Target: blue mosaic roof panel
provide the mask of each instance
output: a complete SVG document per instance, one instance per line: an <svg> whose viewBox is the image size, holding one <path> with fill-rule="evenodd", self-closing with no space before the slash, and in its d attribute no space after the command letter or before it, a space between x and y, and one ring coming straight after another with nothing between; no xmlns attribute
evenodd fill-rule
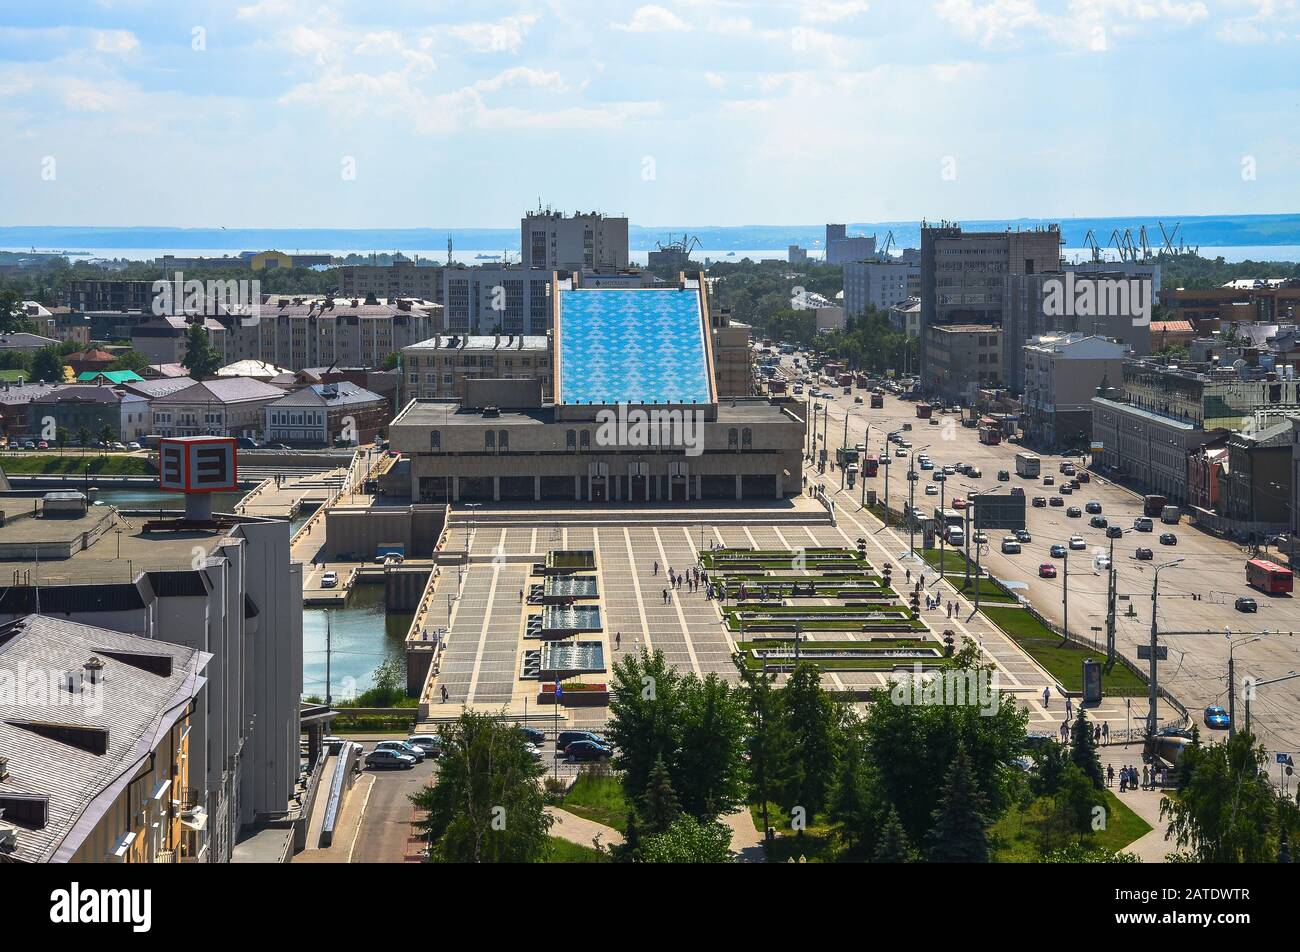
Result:
<svg viewBox="0 0 1300 952"><path fill-rule="evenodd" d="M697 290L671 289L581 289L560 291L561 385L560 404L704 404L710 401L704 334Z"/></svg>

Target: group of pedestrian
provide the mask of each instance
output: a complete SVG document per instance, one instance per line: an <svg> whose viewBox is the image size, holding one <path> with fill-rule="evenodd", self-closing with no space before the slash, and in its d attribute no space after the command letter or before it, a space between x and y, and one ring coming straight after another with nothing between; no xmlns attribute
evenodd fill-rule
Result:
<svg viewBox="0 0 1300 952"><path fill-rule="evenodd" d="M1159 776L1156 770L1144 765L1142 769L1140 779L1136 767L1129 765L1120 767L1119 774L1119 791L1124 792L1138 789L1145 790L1155 790L1158 784ZM1107 765L1107 785L1113 787L1116 773L1113 765Z"/></svg>

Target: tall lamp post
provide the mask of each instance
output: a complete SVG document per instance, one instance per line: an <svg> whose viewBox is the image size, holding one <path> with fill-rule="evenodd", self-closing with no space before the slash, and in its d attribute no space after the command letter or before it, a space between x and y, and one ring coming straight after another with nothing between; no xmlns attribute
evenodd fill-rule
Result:
<svg viewBox="0 0 1300 952"><path fill-rule="evenodd" d="M1155 567L1152 594L1152 616L1150 630L1149 687L1148 736L1156 733L1158 689L1157 646L1158 589L1159 575L1162 570L1176 566L1182 563L1185 559L1179 558Z"/></svg>
<svg viewBox="0 0 1300 952"><path fill-rule="evenodd" d="M1267 630L1257 635L1230 643L1229 647L1228 670L1229 728L1229 740L1235 736L1235 665L1233 653L1236 647L1259 641L1268 636L1271 632Z"/></svg>

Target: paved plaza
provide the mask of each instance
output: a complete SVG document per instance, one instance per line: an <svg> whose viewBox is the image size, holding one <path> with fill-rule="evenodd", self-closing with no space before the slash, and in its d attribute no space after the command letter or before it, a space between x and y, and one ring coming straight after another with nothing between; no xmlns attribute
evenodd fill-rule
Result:
<svg viewBox="0 0 1300 952"><path fill-rule="evenodd" d="M625 652L641 649L660 650L677 669L703 676L713 672L733 682L738 678L731 658L736 641L723 624L717 605L700 592L674 588L665 604L666 570L685 571L696 564L697 552L714 544L732 547L796 550L809 547L855 547L858 537L868 539L867 559L879 570L889 563L899 584L916 565L907 559L907 540L866 514L840 510L837 524L722 525L567 525L557 523L472 526L467 518L452 523L448 549L468 548L472 562L460 572L447 570L439 581L429 626L449 624L450 631L437 684L448 689L446 708L508 709L515 716L553 713L535 705L539 682L519 679L523 650L538 645L523 638L527 605L520 603L519 590L527 588L532 563L551 549L594 550L604 631L583 640L601 640L609 667ZM998 672L999 686L1030 711L1030 731L1056 732L1066 715L1061 686L1005 635L930 571L925 577L928 590L959 605L952 620L943 609L921 613L936 635L948 627L972 639ZM826 671L826 686L836 690L861 691L884 685L890 675L882 672ZM1123 698L1108 697L1090 714L1117 733L1129 723ZM578 725L604 721L605 709L567 708L560 716ZM1133 726L1145 714L1145 698L1132 700ZM868 633L835 633L840 640L867 639ZM1052 695L1045 706L1041 692L1049 685ZM443 716L442 704L435 703L432 716ZM811 599L810 603L835 604L835 599ZM581 680L604 680L608 677L591 675Z"/></svg>

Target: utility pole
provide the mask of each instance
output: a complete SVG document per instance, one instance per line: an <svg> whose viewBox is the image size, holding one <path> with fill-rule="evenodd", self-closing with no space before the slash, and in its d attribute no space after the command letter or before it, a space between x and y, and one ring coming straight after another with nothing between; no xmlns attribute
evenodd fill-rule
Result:
<svg viewBox="0 0 1300 952"><path fill-rule="evenodd" d="M1068 641L1069 632L1068 621L1068 573L1069 549L1067 548L1065 557L1062 561L1063 565L1062 579L1063 623L1063 634L1066 641Z"/></svg>
<svg viewBox="0 0 1300 952"><path fill-rule="evenodd" d="M967 507L964 511L965 532L964 535L964 588L969 589L970 583L970 555L971 533L971 507Z"/></svg>
<svg viewBox="0 0 1300 952"><path fill-rule="evenodd" d="M1250 731L1250 723L1251 701L1253 696L1254 690L1259 687L1291 680L1300 677L1300 673L1293 671L1286 675L1266 680L1258 681L1253 682L1252 691L1247 693L1244 698L1245 702L1245 720L1244 729L1248 734Z"/></svg>
<svg viewBox="0 0 1300 952"><path fill-rule="evenodd" d="M1109 672L1115 663L1116 657L1116 611L1117 589L1117 572L1114 561L1114 536L1110 540L1110 554L1109 559L1106 627L1107 659L1105 670Z"/></svg>
<svg viewBox="0 0 1300 952"><path fill-rule="evenodd" d="M332 644L332 633L331 614L329 610L325 610L325 615L327 624L326 651L326 691L325 704L327 708L331 706L332 698L331 688L332 686L331 656Z"/></svg>
<svg viewBox="0 0 1300 952"><path fill-rule="evenodd" d="M1236 647L1261 640L1269 635L1271 631L1267 630L1257 635L1237 642L1230 642L1228 662L1228 702L1229 724L1229 739L1235 736L1235 702L1236 698L1235 685L1235 661L1233 653ZM1249 692L1247 692L1247 711L1249 708ZM1249 728L1249 718L1247 714L1247 731Z"/></svg>
<svg viewBox="0 0 1300 952"><path fill-rule="evenodd" d="M1157 718L1158 685L1157 644L1158 588L1159 574L1161 570L1181 564L1184 559L1177 559L1155 568L1152 593L1152 616L1150 630L1149 687L1148 736L1154 735L1156 731Z"/></svg>
<svg viewBox="0 0 1300 952"><path fill-rule="evenodd" d="M946 480L940 483L940 494L941 498L940 511L939 541L940 553L940 580L942 581L946 567L945 559L947 526L946 517Z"/></svg>
<svg viewBox="0 0 1300 952"><path fill-rule="evenodd" d="M848 420L849 414L846 409L840 458L841 482L841 491L843 491L845 484L847 467L845 466L848 432Z"/></svg>
<svg viewBox="0 0 1300 952"><path fill-rule="evenodd" d="M915 547L914 543L915 523L914 499L915 483L915 450L913 450L910 457L908 479L909 483L908 506L909 550L912 561L915 561Z"/></svg>

